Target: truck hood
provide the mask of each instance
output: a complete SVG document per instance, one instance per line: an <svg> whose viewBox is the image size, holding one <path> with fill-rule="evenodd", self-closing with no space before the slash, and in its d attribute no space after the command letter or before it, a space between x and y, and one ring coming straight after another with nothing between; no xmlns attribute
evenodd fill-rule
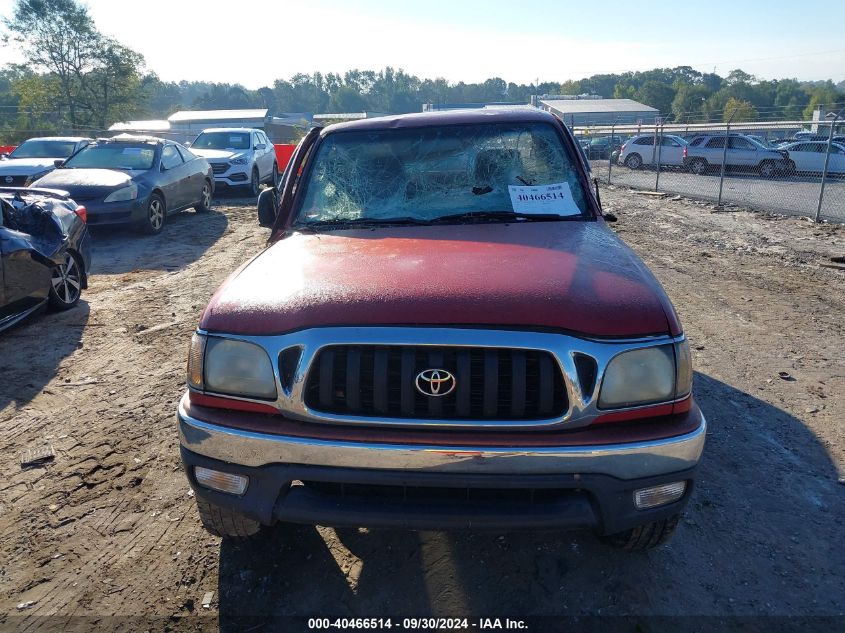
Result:
<svg viewBox="0 0 845 633"><path fill-rule="evenodd" d="M350 230L316 234L295 234L272 245L233 274L215 294L202 317L201 329L247 335L270 335L319 326L366 325L458 325L556 329L598 337L626 337L665 333L680 334L680 326L662 288L633 252L601 222L539 222L399 227L370 230Z"/></svg>
<svg viewBox="0 0 845 633"><path fill-rule="evenodd" d="M54 169L55 161L60 157L55 158L44 158L12 159L0 160L0 176L9 175L33 175L44 171L47 169Z"/></svg>

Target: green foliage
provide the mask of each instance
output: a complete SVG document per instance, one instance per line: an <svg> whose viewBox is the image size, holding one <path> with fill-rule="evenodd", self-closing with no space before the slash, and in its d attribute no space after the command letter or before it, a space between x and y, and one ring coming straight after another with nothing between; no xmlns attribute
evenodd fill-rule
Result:
<svg viewBox="0 0 845 633"><path fill-rule="evenodd" d="M98 31L86 7L76 0L16 0L11 18L2 20L6 29L3 43L16 45L24 55L29 72L41 74L45 80L38 85L39 89L49 87L52 92L50 101L66 118L66 126L73 130L104 126L114 118L126 118L138 110L137 106L143 71L143 57L112 39L106 37Z"/></svg>
<svg viewBox="0 0 845 633"><path fill-rule="evenodd" d="M758 120L758 112L750 102L737 99L734 97L730 97L725 106L723 114L723 121L744 122Z"/></svg>

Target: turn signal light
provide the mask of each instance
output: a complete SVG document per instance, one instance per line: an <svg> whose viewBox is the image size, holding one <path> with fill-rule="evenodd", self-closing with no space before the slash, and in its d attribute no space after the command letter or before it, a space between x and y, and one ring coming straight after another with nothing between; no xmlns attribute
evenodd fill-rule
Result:
<svg viewBox="0 0 845 633"><path fill-rule="evenodd" d="M204 487L220 492L231 494L239 496L243 495L248 486L248 477L214 470L198 466L194 468L194 474L198 483Z"/></svg>
<svg viewBox="0 0 845 633"><path fill-rule="evenodd" d="M662 506L677 501L684 495L686 488L686 481L682 481L636 490L634 493L634 501L637 508L642 510Z"/></svg>

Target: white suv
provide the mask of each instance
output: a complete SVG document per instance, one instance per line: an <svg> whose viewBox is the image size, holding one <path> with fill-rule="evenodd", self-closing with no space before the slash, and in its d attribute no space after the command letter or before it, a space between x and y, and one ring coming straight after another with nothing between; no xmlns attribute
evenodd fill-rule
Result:
<svg viewBox="0 0 845 633"><path fill-rule="evenodd" d="M206 159L212 167L216 188L229 187L245 187L252 196L257 196L262 182L273 184L278 182L278 167L274 146L262 130L246 128L211 128L202 131L190 145L193 153Z"/></svg>

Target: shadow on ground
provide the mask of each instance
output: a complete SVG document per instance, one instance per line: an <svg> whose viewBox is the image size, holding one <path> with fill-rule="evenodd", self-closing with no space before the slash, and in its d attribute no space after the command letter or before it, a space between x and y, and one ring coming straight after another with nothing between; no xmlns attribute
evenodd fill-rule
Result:
<svg viewBox="0 0 845 633"><path fill-rule="evenodd" d="M614 550L589 533L514 534L372 531L288 526L274 529L269 538L256 543L221 543L218 593L221 631L241 631L247 619L258 627L284 616L352 617L553 615L558 616L599 615L797 616L841 614L845 608L845 554L840 546L845 505L834 467L824 447L797 417L706 375L696 375L696 397L709 422L708 441L695 494L674 539L661 549L635 554Z"/></svg>
<svg viewBox="0 0 845 633"><path fill-rule="evenodd" d="M223 212L213 209L205 214L192 211L185 211L168 217L161 234L152 236L140 234L129 227L91 227L93 253L91 274L96 275L125 273L140 269L151 270L178 270L194 262L223 235L228 226L228 219Z"/></svg>
<svg viewBox="0 0 845 633"><path fill-rule="evenodd" d="M83 297L74 308L61 312L48 311L37 314L0 335L0 419L13 416L14 410L4 411L7 406L18 408L31 401L54 377L61 361L80 347L81 338L89 318L90 307Z"/></svg>

